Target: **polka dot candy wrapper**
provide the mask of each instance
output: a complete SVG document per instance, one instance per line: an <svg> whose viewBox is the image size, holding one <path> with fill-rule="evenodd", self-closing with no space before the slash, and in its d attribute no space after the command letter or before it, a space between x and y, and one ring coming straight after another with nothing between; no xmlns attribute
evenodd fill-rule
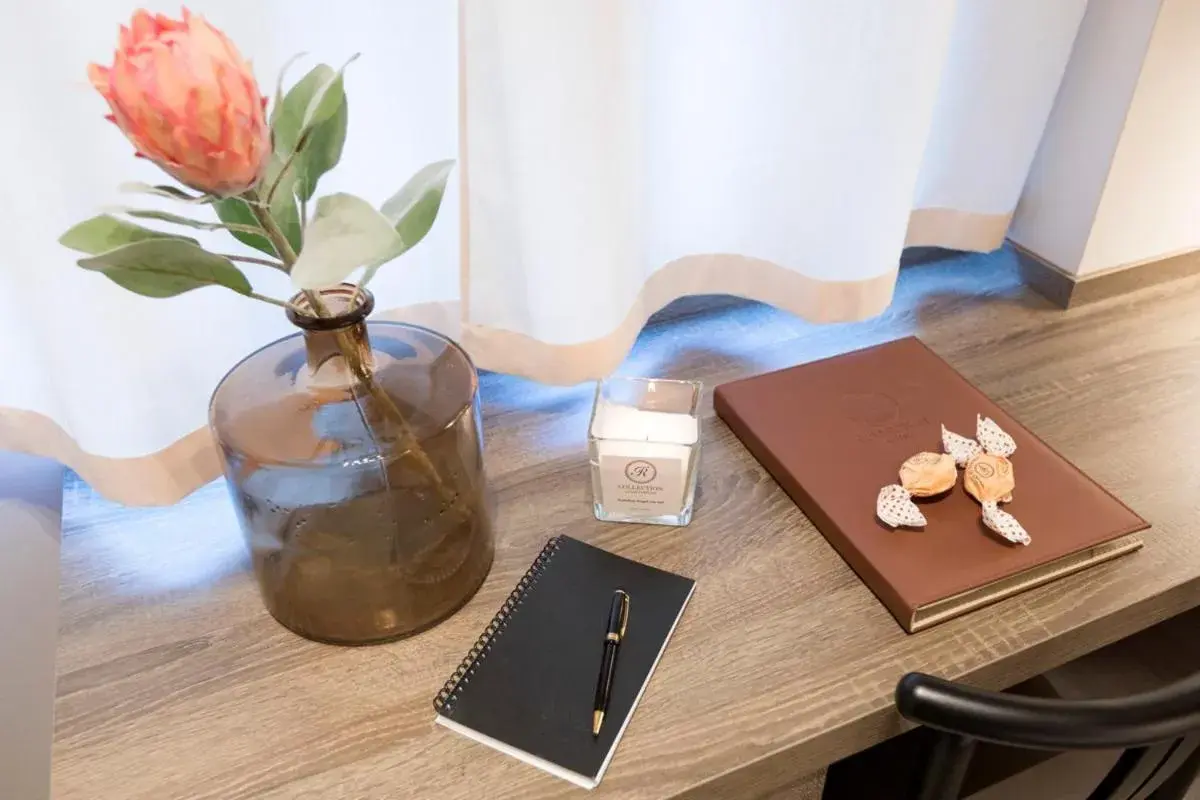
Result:
<svg viewBox="0 0 1200 800"><path fill-rule="evenodd" d="M892 528L900 527L923 528L928 522L917 505L913 502L912 497L929 497L944 493L953 487L957 479L956 465L953 457L947 454L924 452L915 455L906 460L899 469L900 483L882 487L877 498L876 514L879 519Z"/></svg>
<svg viewBox="0 0 1200 800"><path fill-rule="evenodd" d="M981 504L983 522L986 527L1010 543L1024 545L1031 544L1031 537L1013 516L998 506L1012 501L1015 484L1014 470L1010 457L1016 450L1015 441L990 418L977 416L976 440L971 440L942 427L943 449L964 472L964 489Z"/></svg>

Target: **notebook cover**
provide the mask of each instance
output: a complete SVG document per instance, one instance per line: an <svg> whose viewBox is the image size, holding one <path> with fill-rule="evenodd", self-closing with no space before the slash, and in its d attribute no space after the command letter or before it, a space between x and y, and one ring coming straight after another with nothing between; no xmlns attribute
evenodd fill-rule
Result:
<svg viewBox="0 0 1200 800"><path fill-rule="evenodd" d="M563 535L551 541L552 551L532 567L527 585L514 591L514 604L497 615L497 629L469 674L453 691L454 700L441 708L440 715L465 728L579 776L598 781L695 585L693 580L621 557ZM631 606L624 640L620 646L607 715L599 736L591 736L592 708L612 598L617 587L628 591Z"/></svg>
<svg viewBox="0 0 1200 800"><path fill-rule="evenodd" d="M1145 521L1013 419L920 341L912 337L719 386L714 393L714 409L905 628L911 631L919 609L1006 579L1031 578L1044 569L1047 580L1065 572L1060 566L1074 554L1082 567L1090 550L1108 543L1149 527ZM898 482L898 468L904 460L920 451L941 452L940 425L974 439L977 413L992 418L1017 441L1012 459L1016 480L1013 503L1005 505L1033 537L1030 546L1008 545L982 526L979 505L963 490L962 475L948 496L919 503L929 523L924 530L890 529L875 517L875 500L881 486ZM1025 589L1044 580L1008 581ZM1124 553L1141 542L1107 548ZM995 592L994 600L1011 592Z"/></svg>

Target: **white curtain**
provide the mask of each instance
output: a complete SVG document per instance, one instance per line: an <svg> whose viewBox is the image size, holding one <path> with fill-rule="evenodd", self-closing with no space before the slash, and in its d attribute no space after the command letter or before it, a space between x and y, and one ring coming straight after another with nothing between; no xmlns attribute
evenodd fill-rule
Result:
<svg viewBox="0 0 1200 800"><path fill-rule="evenodd" d="M260 84L270 93L280 65L296 51L333 64L363 52L349 70L350 131L342 163L320 187L382 201L422 164L457 154L460 174L427 241L384 270L373 286L384 317L422 322L461 340L481 366L563 384L600 376L617 366L648 315L681 294L726 292L763 300L819 321L857 319L880 312L889 301L901 249L906 243L986 250L1001 244L1065 66L1086 0L837 0L464 0L460 3L396 0L195 0L190 7L227 32L253 61ZM131 204L116 185L159 177L101 117L105 109L84 78L87 61L110 62L117 28L139 3L0 0L6 124L0 127L7 179L0 190L5 252L0 264L0 448L52 456L81 472L98 490L131 503L170 502L218 473L205 425L210 390L241 356L290 329L277 311L213 288L158 301L129 294L101 276L81 271L55 239L69 226L107 206ZM287 296L282 276L254 276L259 292ZM239 249L215 236L205 242L215 250Z"/></svg>

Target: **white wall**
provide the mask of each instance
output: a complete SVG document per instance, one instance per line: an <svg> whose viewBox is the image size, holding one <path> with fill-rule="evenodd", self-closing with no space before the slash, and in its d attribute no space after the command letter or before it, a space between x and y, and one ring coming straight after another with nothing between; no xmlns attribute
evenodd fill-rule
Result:
<svg viewBox="0 0 1200 800"><path fill-rule="evenodd" d="M1200 248L1200 3L1195 0L1164 0L1154 30L1087 245L1079 269L1080 275L1133 264Z"/></svg>
<svg viewBox="0 0 1200 800"><path fill-rule="evenodd" d="M1009 231L1009 238L1070 273L1079 272L1112 164L1119 145L1126 115L1131 105L1162 0L1090 0L1079 29L1071 57Z"/></svg>
<svg viewBox="0 0 1200 800"><path fill-rule="evenodd" d="M59 595L59 564L63 470L57 463L0 451L0 673L0 799L45 800L50 797L50 774L55 686L55 664Z"/></svg>
<svg viewBox="0 0 1200 800"><path fill-rule="evenodd" d="M1010 239L1077 277L1139 265L1200 248L1200 3L1195 0L1090 0L1067 69L1009 233Z"/></svg>

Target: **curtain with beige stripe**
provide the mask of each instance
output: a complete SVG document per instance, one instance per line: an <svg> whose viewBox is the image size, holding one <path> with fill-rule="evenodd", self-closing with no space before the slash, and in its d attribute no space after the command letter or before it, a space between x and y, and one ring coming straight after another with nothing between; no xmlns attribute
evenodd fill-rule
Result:
<svg viewBox="0 0 1200 800"><path fill-rule="evenodd" d="M461 340L481 367L564 384L598 377L616 368L649 315L678 296L725 292L768 302L816 321L856 320L887 306L905 243L987 251L1001 244L1066 64L1086 0L838 0L463 0L459 3L296 0L196 0L189 5L227 31L253 61L260 83L270 88L282 63L298 50L333 64L362 51L349 73L350 131L343 161L321 186L381 201L419 165L458 153L458 180L430 237L372 284L384 317L421 322ZM10 112L0 137L7 164L0 209L9 233L0 272L0 350L8 376L0 383L0 448L57 457L114 499L137 503L172 502L219 473L205 425L208 396L222 374L244 354L290 331L280 312L210 289L165 300L142 299L76 267L55 239L67 227L101 208L128 202L115 191L121 181L158 179L152 166L134 161L84 77L86 61L106 61L132 0L0 2L15 24L0 28L0 48L22 66L1 76ZM289 289L268 274L255 288L279 296Z"/></svg>

